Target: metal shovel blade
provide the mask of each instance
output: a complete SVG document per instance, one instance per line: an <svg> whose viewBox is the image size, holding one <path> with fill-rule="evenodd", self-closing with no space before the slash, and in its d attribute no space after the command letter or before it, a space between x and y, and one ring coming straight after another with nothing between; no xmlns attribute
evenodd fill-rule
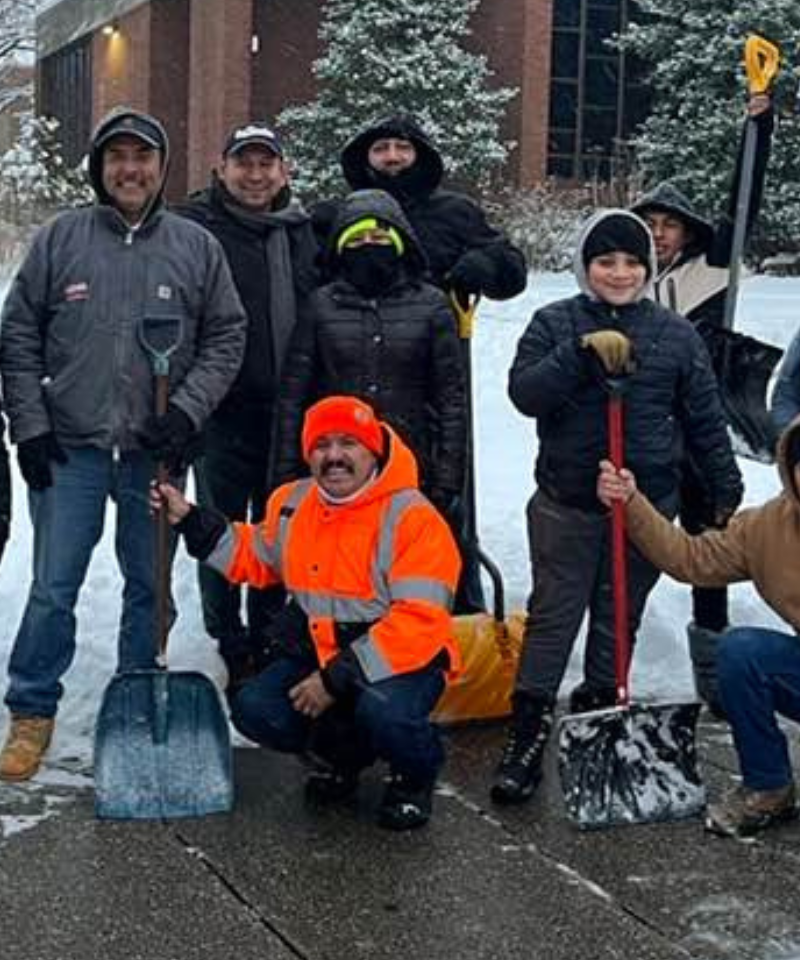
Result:
<svg viewBox="0 0 800 960"><path fill-rule="evenodd" d="M705 808L705 790L697 770L695 742L695 729L701 705L697 702L661 705L634 705L565 716L559 726L559 771L565 804L569 816L581 829L594 829L618 825L678 820L693 817Z"/></svg>
<svg viewBox="0 0 800 960"><path fill-rule="evenodd" d="M735 452L758 462L773 462L777 438L777 432L767 406L767 394L770 378L783 353L779 348L734 331L720 330L715 332L714 360L723 408L730 428Z"/></svg>
<svg viewBox="0 0 800 960"><path fill-rule="evenodd" d="M95 741L95 813L101 819L154 819L195 817L229 811L233 804L232 758L229 727L216 688L205 675L195 672L169 672L162 670L141 670L116 675L108 686L98 716Z"/></svg>

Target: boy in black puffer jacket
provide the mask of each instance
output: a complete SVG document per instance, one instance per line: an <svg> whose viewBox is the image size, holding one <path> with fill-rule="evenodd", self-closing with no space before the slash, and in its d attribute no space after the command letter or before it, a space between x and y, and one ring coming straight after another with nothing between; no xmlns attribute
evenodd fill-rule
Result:
<svg viewBox="0 0 800 960"><path fill-rule="evenodd" d="M537 490L528 506L527 515L534 585L514 693L511 731L491 794L500 803L520 802L531 796L541 776L542 753L551 727L556 697L584 614L589 611L583 682L572 694L572 711L595 709L615 703L613 600L611 586L609 521L594 489L598 463L607 456L607 379L625 377L625 458L654 505L671 518L678 509L680 467L685 450L702 466L718 517L727 519L741 499L742 482L730 445L715 380L704 344L689 321L645 298L655 267L654 245L645 223L629 211L613 210L599 213L586 224L576 252L575 270L582 293L538 310L521 339L509 377L509 395L519 411L537 420L539 451L536 467ZM658 571L636 551L628 550L629 632L633 639Z"/></svg>
<svg viewBox="0 0 800 960"><path fill-rule="evenodd" d="M349 394L368 401L413 449L420 466L422 490L456 528L459 497L464 478L467 432L464 381L457 330L445 294L422 279L427 262L415 235L396 200L380 189L353 192L342 204L328 242L326 256L332 281L314 292L305 305L287 351L278 403L277 454L273 479L277 485L305 473L299 454L303 412L319 399L332 394Z"/></svg>

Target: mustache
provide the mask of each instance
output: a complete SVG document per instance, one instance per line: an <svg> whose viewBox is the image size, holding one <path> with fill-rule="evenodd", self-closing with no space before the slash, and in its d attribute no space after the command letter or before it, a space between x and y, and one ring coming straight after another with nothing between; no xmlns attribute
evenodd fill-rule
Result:
<svg viewBox="0 0 800 960"><path fill-rule="evenodd" d="M321 472L323 476L325 476L334 469L339 469L344 470L353 475L354 471L352 465L346 461L341 459L332 459L324 461L321 467Z"/></svg>

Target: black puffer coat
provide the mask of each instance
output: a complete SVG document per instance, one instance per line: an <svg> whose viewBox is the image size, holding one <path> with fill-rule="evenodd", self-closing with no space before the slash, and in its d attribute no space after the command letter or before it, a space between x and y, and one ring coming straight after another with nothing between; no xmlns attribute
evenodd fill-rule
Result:
<svg viewBox="0 0 800 960"><path fill-rule="evenodd" d="M307 302L287 353L278 406L277 458L273 478L277 484L305 472L300 459L300 437L304 412L315 401L330 394L352 394L370 402L381 418L389 422L414 451L420 464L422 487L427 490L435 487L457 494L461 488L465 463L467 430L464 382L458 337L451 309L443 293L420 279L426 263L414 233L397 203L381 190L358 191L344 201L330 239L328 260L335 271L335 239L345 227L369 215L398 229L405 239L404 268L395 283L378 299L367 299L341 277L318 289Z"/></svg>
<svg viewBox="0 0 800 960"><path fill-rule="evenodd" d="M527 267L524 255L497 230L490 226L481 208L466 195L442 189L439 185L443 175L443 163L438 152L414 118L408 115L399 114L381 119L360 133L345 146L341 159L344 176L353 190L376 188L389 192L400 204L417 237L429 263L428 280L445 289L448 285L448 274L462 258L468 258L471 273L479 279L480 292L492 299L503 300L517 295L526 288ZM369 147L384 136L409 140L416 148L417 158L412 167L395 176L382 174L371 167L368 160ZM326 240L340 204L331 200L315 207L312 213L316 231Z"/></svg>
<svg viewBox="0 0 800 960"><path fill-rule="evenodd" d="M538 485L554 500L586 510L602 510L595 493L599 461L608 455L607 409L608 397L592 353L580 347L581 336L602 329L619 329L633 342L638 369L627 380L625 399L625 463L636 474L638 485L651 500L659 501L677 493L684 450L700 465L711 503L719 510L735 508L742 496L742 479L733 456L715 380L704 345L689 321L647 299L616 308L583 293L538 309L520 340L509 377L509 395L519 411L536 419L540 447L535 471ZM580 286L588 291L579 244L575 267Z"/></svg>

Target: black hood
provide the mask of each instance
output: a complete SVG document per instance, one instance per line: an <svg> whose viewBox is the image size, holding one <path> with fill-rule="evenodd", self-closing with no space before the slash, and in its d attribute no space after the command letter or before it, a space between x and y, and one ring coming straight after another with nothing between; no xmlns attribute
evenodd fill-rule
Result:
<svg viewBox="0 0 800 960"><path fill-rule="evenodd" d="M169 144L165 129L157 119L145 113L126 107L117 107L104 116L97 125L91 137L88 164L89 180L100 204L113 206L113 202L102 185L102 153L109 140L116 135L127 134L137 137L159 150L162 156L162 174L160 187L147 212L145 218L162 203L163 192L166 180L169 160Z"/></svg>
<svg viewBox="0 0 800 960"><path fill-rule="evenodd" d="M710 247L714 237L714 227L698 213L684 193L669 182L663 182L641 197L630 207L631 211L643 218L647 212L661 212L673 215L682 220L691 230L694 236L694 241L691 245L693 250L706 252Z"/></svg>
<svg viewBox="0 0 800 960"><path fill-rule="evenodd" d="M418 276L424 273L428 266L427 259L415 233L398 202L385 191L376 189L366 189L352 192L340 204L327 242L326 257L328 264L333 265L336 258L336 247L339 236L349 226L364 218L372 217L395 228L402 235L405 245L403 260L408 274Z"/></svg>
<svg viewBox="0 0 800 960"><path fill-rule="evenodd" d="M387 190L396 185L406 192L421 195L430 194L440 183L445 169L441 156L415 118L409 114L396 114L379 119L358 134L345 145L341 155L341 165L344 176L352 189L377 188ZM373 143L382 138L392 138L408 140L414 145L417 155L416 162L406 171L391 177L374 170L369 164L368 152Z"/></svg>

